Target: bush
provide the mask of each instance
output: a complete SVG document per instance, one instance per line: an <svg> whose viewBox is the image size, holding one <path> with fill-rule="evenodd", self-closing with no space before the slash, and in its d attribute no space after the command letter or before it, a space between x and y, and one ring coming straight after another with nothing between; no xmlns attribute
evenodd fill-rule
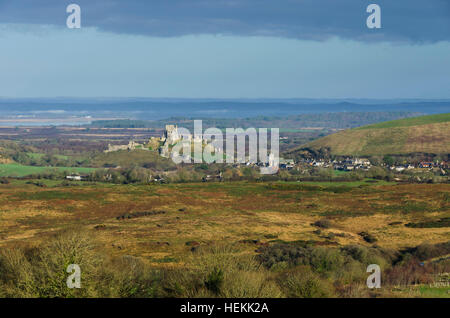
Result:
<svg viewBox="0 0 450 318"><path fill-rule="evenodd" d="M368 249L362 246L356 245L349 245L342 248L342 251L353 258L353 259L358 261L362 263L367 263L368 261Z"/></svg>
<svg viewBox="0 0 450 318"><path fill-rule="evenodd" d="M322 220L317 221L313 223L314 226L327 229L331 227L332 225L331 221L326 219L322 219Z"/></svg>
<svg viewBox="0 0 450 318"><path fill-rule="evenodd" d="M274 268L279 263L286 263L290 267L302 265L310 266L316 272L324 274L329 272L336 271L343 266L345 261L344 257L339 250L335 249L319 247L312 247L310 246L306 247L294 246L290 244L278 244L261 249L261 253L258 257L258 259L262 264L268 268Z"/></svg>
<svg viewBox="0 0 450 318"><path fill-rule="evenodd" d="M332 232L331 232L325 237L330 240L331 240L335 238L336 234Z"/></svg>
<svg viewBox="0 0 450 318"><path fill-rule="evenodd" d="M338 249L326 248L319 247L311 249L311 251L309 259L304 259L303 262L304 265L310 265L313 270L319 273L326 274L330 274L338 271L344 266L345 260L344 256Z"/></svg>
<svg viewBox="0 0 450 318"><path fill-rule="evenodd" d="M437 257L445 255L450 254L450 241L447 242L441 243L439 243L434 245L425 243L418 246L411 250L412 255L420 260L426 260Z"/></svg>
<svg viewBox="0 0 450 318"><path fill-rule="evenodd" d="M238 254L239 250L232 246L219 244L207 247L199 247L197 251L187 263L187 269L172 271L165 271L162 282L163 297L212 297L243 298L280 297L281 293L278 286L270 278L270 273L257 262L253 256Z"/></svg>
<svg viewBox="0 0 450 318"><path fill-rule="evenodd" d="M366 284L358 283L352 283L354 284L349 284L342 286L337 286L336 289L337 294L338 292L339 298L367 298L370 296L369 292L370 290L368 289Z"/></svg>
<svg viewBox="0 0 450 318"><path fill-rule="evenodd" d="M260 253L257 258L259 262L267 268L271 269L278 263L285 263L289 266L294 266L299 265L303 263L302 259L309 259L310 252L307 248L290 244L275 244L270 246L264 247L260 249Z"/></svg>
<svg viewBox="0 0 450 318"><path fill-rule="evenodd" d="M11 297L61 297L88 296L91 292L91 280L97 267L99 259L93 254L93 245L91 240L85 233L71 232L67 232L56 236L52 239L50 244L31 249L14 251L8 250L2 251L0 258L1 269L0 274L0 280L4 282L9 290L8 295ZM66 284L66 280L68 276L66 270L69 264L78 264L82 270L83 282L83 289L69 289Z"/></svg>
<svg viewBox="0 0 450 318"><path fill-rule="evenodd" d="M67 231L55 236L45 244L30 248L3 248L0 252L0 297L7 297L145 297L182 297L186 298L201 297L250 298L271 297L332 297L336 294L345 297L364 297L372 295L362 289L361 285L367 277L366 269L368 264L378 264L383 270L383 286L431 283L439 274L450 272L450 260L444 258L450 251L450 242L432 245L423 244L400 253L382 248L353 245L337 248L315 247L309 242L301 241L261 246L257 257L245 253L234 245L197 245L197 242L188 242L188 247L197 246L195 253L189 253L183 261L183 267L176 268L156 269L134 256L106 257L100 253L95 241L87 232ZM82 289L69 289L66 285L67 274L66 269L69 264L78 264L82 271ZM421 260L441 257L443 257L422 264Z"/></svg>
<svg viewBox="0 0 450 318"><path fill-rule="evenodd" d="M81 297L148 297L157 295L157 289L155 285L159 277L158 273L145 266L139 259L131 257L121 257L111 260L105 259L102 254L95 253L95 242L86 232L68 231L58 234L47 243L37 247L25 249L3 249L0 254L0 287L5 297L30 297L51 298L58 297L62 298ZM66 271L69 264L76 264L80 266L82 289L68 289L67 284L67 279L69 275Z"/></svg>
<svg viewBox="0 0 450 318"><path fill-rule="evenodd" d="M450 217L446 217L446 218L439 219L439 220L422 222L416 223L409 223L405 224L406 227L417 228L435 228L450 227Z"/></svg>
<svg viewBox="0 0 450 318"><path fill-rule="evenodd" d="M223 280L220 284L220 293L212 293L215 296L230 298L250 298L273 297L280 297L281 293L278 287L274 282L270 280L270 273L258 263L254 257L250 255L240 255L238 250L234 247L229 245L219 245L221 244L201 249L194 256L192 263L196 269L201 271L205 281L211 281L211 278L215 278L219 282L221 275L218 271L219 267L223 276ZM215 272L215 275L210 274Z"/></svg>
<svg viewBox="0 0 450 318"><path fill-rule="evenodd" d="M190 269L181 269L167 270L167 269L162 271L161 284L161 292L159 296L173 298L171 297L185 298L189 298L200 297L201 294L208 294L208 291L201 292L205 288L204 284L204 280L201 272Z"/></svg>
<svg viewBox="0 0 450 318"><path fill-rule="evenodd" d="M224 274L222 270L218 268L215 268L207 277L205 284L206 288L215 294L219 294L221 290L222 285L223 285L224 278Z"/></svg>
<svg viewBox="0 0 450 318"><path fill-rule="evenodd" d="M369 233L365 232L360 232L359 235L362 236L362 237L366 242L371 243L375 243L377 241L376 237Z"/></svg>
<svg viewBox="0 0 450 318"><path fill-rule="evenodd" d="M323 279L318 275L311 271L311 269L307 266L301 266L285 272L280 275L277 280L278 283L285 296L291 298L319 298L334 297L334 289L331 283L325 279Z"/></svg>
<svg viewBox="0 0 450 318"><path fill-rule="evenodd" d="M106 260L102 265L102 267L97 276L97 280L96 289L98 297L119 297L132 298L145 297L145 298L158 296L161 292L160 285L161 276L159 271L154 270L147 265L139 258L127 255L120 257Z"/></svg>
<svg viewBox="0 0 450 318"><path fill-rule="evenodd" d="M35 289L34 279L32 270L32 266L21 249L2 249L0 253L0 275L1 289L5 297L31 297L36 296Z"/></svg>
<svg viewBox="0 0 450 318"><path fill-rule="evenodd" d="M385 249L381 249L377 247L368 247L357 245L349 245L342 248L341 249L344 254L351 257L354 260L362 264L365 270L366 266L370 264L377 264L383 269L384 269L391 265L394 260L397 256L394 252Z"/></svg>
<svg viewBox="0 0 450 318"><path fill-rule="evenodd" d="M389 285L400 286L407 286L413 284L418 284L431 283L433 280L433 270L431 264L421 264L419 260L411 257L408 261L393 267L385 272L384 279L385 283Z"/></svg>

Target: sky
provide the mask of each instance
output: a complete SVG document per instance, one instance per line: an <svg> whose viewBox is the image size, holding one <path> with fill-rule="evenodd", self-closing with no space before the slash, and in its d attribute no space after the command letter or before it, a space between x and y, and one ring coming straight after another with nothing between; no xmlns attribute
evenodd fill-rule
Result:
<svg viewBox="0 0 450 318"><path fill-rule="evenodd" d="M338 0L127 0L0 0L0 97L153 97L220 98L450 98L450 0ZM366 27L367 7L372 2L381 7L381 29L370 29ZM71 2L81 6L81 29L68 29L66 8Z"/></svg>

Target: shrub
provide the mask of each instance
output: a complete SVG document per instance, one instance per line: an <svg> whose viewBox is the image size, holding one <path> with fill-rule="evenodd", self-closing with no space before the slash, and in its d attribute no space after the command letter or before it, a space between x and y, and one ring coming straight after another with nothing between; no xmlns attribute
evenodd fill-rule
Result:
<svg viewBox="0 0 450 318"><path fill-rule="evenodd" d="M75 232L69 231L54 237L49 244L26 250L20 250L13 252L10 250L3 251L0 257L2 270L0 272L0 280L6 284L9 291L7 296L14 297L61 297L88 296L92 291L90 286L100 259L93 254L93 245L91 239L84 233ZM71 289L67 288L66 281L68 275L66 271L69 264L78 264L82 270L83 282L83 289Z"/></svg>
<svg viewBox="0 0 450 318"><path fill-rule="evenodd" d="M218 268L215 268L207 277L205 284L206 288L215 294L219 294L224 280L224 274L222 270Z"/></svg>
<svg viewBox="0 0 450 318"><path fill-rule="evenodd" d="M433 221L429 221L416 223L409 223L405 224L406 227L417 228L433 228L450 227L450 217L446 217L448 218L444 218L437 220Z"/></svg>
<svg viewBox="0 0 450 318"><path fill-rule="evenodd" d="M336 291L338 294L340 298L366 298L370 297L369 290L366 285L366 284L359 283L355 283L353 284L349 284L342 286L338 286L336 287Z"/></svg>
<svg viewBox="0 0 450 318"><path fill-rule="evenodd" d="M278 287L274 282L270 280L270 273L256 261L255 257L248 255L241 255L235 247L228 245L221 245L220 244L201 249L193 257L192 263L194 268L202 273L205 282L211 283L211 281L219 282L220 289L219 293L212 293L212 296L231 298L250 298L273 297L280 297L281 293ZM223 274L223 280L220 279ZM200 294L206 296L209 294ZM218 271L219 267L221 271Z"/></svg>
<svg viewBox="0 0 450 318"><path fill-rule="evenodd" d="M450 241L447 241L449 242L439 243L434 245L425 243L418 246L411 250L412 255L420 260L427 260L436 257L446 255L450 253Z"/></svg>
<svg viewBox="0 0 450 318"><path fill-rule="evenodd" d="M335 238L336 234L332 232L328 233L328 234L326 238L331 240Z"/></svg>
<svg viewBox="0 0 450 318"><path fill-rule="evenodd" d="M146 297L155 297L161 294L160 285L161 276L159 271L154 270L147 265L139 258L127 255L110 259L103 262L98 274L96 282L96 289L97 297L124 297L129 298Z"/></svg>
<svg viewBox="0 0 450 318"><path fill-rule="evenodd" d="M5 297L30 297L35 296L35 287L32 266L21 249L2 249L0 253L0 281L2 286L1 290L3 291Z"/></svg>
<svg viewBox="0 0 450 318"><path fill-rule="evenodd" d="M360 263L364 268L364 272L366 267L370 264L377 264L383 269L389 267L397 256L394 252L376 247L369 247L357 245L350 245L340 248L344 254L351 257L354 260Z"/></svg>
<svg viewBox="0 0 450 318"><path fill-rule="evenodd" d="M421 264L416 258L412 258L404 263L398 265L391 268L386 271L383 279L387 285L403 286L407 286L412 284L416 284L431 283L433 280L433 272L432 267L428 264Z"/></svg>
<svg viewBox="0 0 450 318"><path fill-rule="evenodd" d="M356 245L349 245L342 248L342 251L353 258L353 259L358 261L362 263L367 263L368 253L368 249L362 246Z"/></svg>
<svg viewBox="0 0 450 318"><path fill-rule="evenodd" d="M281 292L275 282L270 279L270 273L257 262L253 256L247 255L240 255L235 247L228 245L218 245L209 246L200 246L187 262L187 269L177 270L165 271L162 280L162 296L167 297L211 297L244 298L281 297Z"/></svg>
<svg viewBox="0 0 450 318"><path fill-rule="evenodd" d="M284 295L290 298L322 298L334 296L334 289L331 283L325 279L323 279L318 275L311 271L311 269L307 266L300 266L283 273L278 277L277 281Z"/></svg>
<svg viewBox="0 0 450 318"><path fill-rule="evenodd" d="M171 297L188 298L199 297L202 293L202 289L205 289L203 276L201 272L190 269L181 269L167 270L167 269L162 271L160 292L159 296L164 297ZM203 292L204 296L211 296L207 292Z"/></svg>
<svg viewBox="0 0 450 318"><path fill-rule="evenodd" d="M159 273L151 269L136 258L127 256L106 260L102 255L95 252L95 242L86 232L74 231L67 231L54 236L50 242L33 248L2 249L0 256L0 287L5 297L38 297L43 298L52 297L68 298L75 297L149 297L157 295L157 283L160 277ZM69 289L66 284L68 275L66 271L68 264L76 264L80 266L82 289Z"/></svg>
<svg viewBox="0 0 450 318"><path fill-rule="evenodd" d="M377 241L376 237L371 234L367 232L360 232L359 235L362 236L362 237L366 242L371 243L375 243Z"/></svg>
<svg viewBox="0 0 450 318"><path fill-rule="evenodd" d="M339 270L345 264L345 260L344 256L340 252L340 251L336 249L326 248L318 247L320 248L315 248L311 249L311 253L310 254L309 259L304 259L303 262L304 265L310 265L313 270L322 274L334 272Z"/></svg>
<svg viewBox="0 0 450 318"><path fill-rule="evenodd" d="M314 226L327 229L331 227L332 225L331 221L326 219L322 219L322 220L317 221L314 223L313 224Z"/></svg>
<svg viewBox="0 0 450 318"><path fill-rule="evenodd" d="M344 255L341 254L339 250L330 248L314 247L309 246L307 247L293 246L289 244L278 244L261 249L261 253L258 257L258 259L266 268L274 268L279 263L285 263L292 267L300 265L306 265L311 267L315 271L323 274L337 270L342 267L345 261Z"/></svg>
<svg viewBox="0 0 450 318"><path fill-rule="evenodd" d="M303 259L309 258L310 251L304 247L296 246L292 244L275 244L270 246L264 247L260 249L260 253L257 258L259 262L267 268L271 268L278 263L284 262L291 266L300 265Z"/></svg>

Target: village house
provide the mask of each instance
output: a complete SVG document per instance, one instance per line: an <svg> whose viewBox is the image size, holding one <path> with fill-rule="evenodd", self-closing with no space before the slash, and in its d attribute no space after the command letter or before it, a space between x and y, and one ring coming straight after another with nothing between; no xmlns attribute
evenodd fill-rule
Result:
<svg viewBox="0 0 450 318"><path fill-rule="evenodd" d="M336 170L347 171L351 171L359 169L367 171L370 169L371 165L370 161L368 159L362 158L346 158L343 160L333 160L331 163L323 161L318 161L313 163L312 165L315 166L319 166L324 167L326 168L331 166Z"/></svg>
<svg viewBox="0 0 450 318"><path fill-rule="evenodd" d="M222 172L218 173L220 174L214 175L206 175L202 178L202 182L217 181L221 182L223 179Z"/></svg>
<svg viewBox="0 0 450 318"><path fill-rule="evenodd" d="M433 163L431 162L420 162L419 164L419 168L431 168L433 167Z"/></svg>
<svg viewBox="0 0 450 318"><path fill-rule="evenodd" d="M294 168L295 164L294 160L292 159L288 159L280 158L279 163L279 167L282 169L287 169L289 170Z"/></svg>
<svg viewBox="0 0 450 318"><path fill-rule="evenodd" d="M81 181L89 179L87 175L81 175L74 174L66 176L66 179L72 181Z"/></svg>

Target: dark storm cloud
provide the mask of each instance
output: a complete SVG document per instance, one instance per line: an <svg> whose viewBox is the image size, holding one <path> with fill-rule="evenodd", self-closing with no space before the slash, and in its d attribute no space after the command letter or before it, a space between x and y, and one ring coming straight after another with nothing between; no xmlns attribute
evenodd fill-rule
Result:
<svg viewBox="0 0 450 318"><path fill-rule="evenodd" d="M0 0L0 23L20 23L51 24L65 26L66 17L65 8L69 3L78 3L82 9L82 25L96 27L103 31L164 37L197 34L259 35L303 39L322 40L334 36L361 41L395 41L424 42L450 41L450 0L262 0L85 0ZM365 22L368 15L366 9L369 3L379 4L382 9L382 29L368 29Z"/></svg>

